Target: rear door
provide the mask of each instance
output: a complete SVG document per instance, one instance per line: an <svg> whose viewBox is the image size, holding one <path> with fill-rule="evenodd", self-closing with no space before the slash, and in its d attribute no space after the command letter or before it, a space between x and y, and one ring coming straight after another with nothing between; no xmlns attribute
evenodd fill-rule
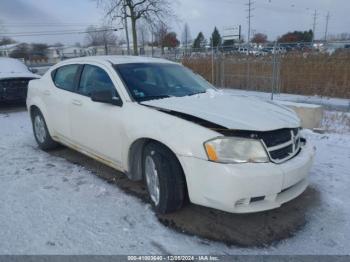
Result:
<svg viewBox="0 0 350 262"><path fill-rule="evenodd" d="M47 107L49 111L50 119L54 128L55 135L57 135L62 138L66 140L70 140L71 134L70 129L69 112L69 108L71 101L73 95L76 90L77 84L77 79L79 71L80 71L81 65L77 64L70 64L58 68L52 72L52 87L44 91L44 95L46 98Z"/></svg>
<svg viewBox="0 0 350 262"><path fill-rule="evenodd" d="M123 128L122 122L123 116L123 107L105 103L95 102L91 100L91 93L94 91L111 90L117 96L119 96L114 84L110 76L104 68L97 65L85 64L82 70L78 87L77 92L73 97L69 109L71 126L72 138L78 146L106 161L121 166L121 136Z"/></svg>

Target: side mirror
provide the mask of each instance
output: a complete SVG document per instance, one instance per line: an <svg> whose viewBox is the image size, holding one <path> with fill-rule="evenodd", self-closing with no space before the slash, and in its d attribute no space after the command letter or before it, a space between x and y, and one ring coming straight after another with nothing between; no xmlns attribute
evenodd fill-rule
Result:
<svg viewBox="0 0 350 262"><path fill-rule="evenodd" d="M91 100L95 102L99 102L104 103L116 105L121 107L123 103L120 97L114 92L110 90L102 90L100 91L93 91L91 94Z"/></svg>

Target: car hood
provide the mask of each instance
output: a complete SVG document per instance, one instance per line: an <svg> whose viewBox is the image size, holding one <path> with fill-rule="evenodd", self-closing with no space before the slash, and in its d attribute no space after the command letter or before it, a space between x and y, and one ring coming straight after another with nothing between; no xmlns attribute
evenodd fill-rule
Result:
<svg viewBox="0 0 350 262"><path fill-rule="evenodd" d="M40 77L40 75L38 75L28 72L4 72L6 73L0 72L0 80L7 79L25 78L39 79Z"/></svg>
<svg viewBox="0 0 350 262"><path fill-rule="evenodd" d="M169 110L191 115L227 128L232 129L255 131L269 131L284 128L295 128L300 126L300 120L294 111L284 106L279 105L270 101L266 101L246 96L229 94L218 91L212 91L202 94L183 97L173 97L142 102L141 104L154 107L165 110Z"/></svg>
<svg viewBox="0 0 350 262"><path fill-rule="evenodd" d="M0 79L4 79L23 78L40 78L40 76L32 73L32 72L28 70L27 66L20 61L16 59L4 57L0 57Z"/></svg>

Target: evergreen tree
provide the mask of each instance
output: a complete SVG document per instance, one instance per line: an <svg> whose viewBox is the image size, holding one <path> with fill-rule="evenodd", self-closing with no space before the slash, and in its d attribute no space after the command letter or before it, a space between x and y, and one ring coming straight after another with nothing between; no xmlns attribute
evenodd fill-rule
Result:
<svg viewBox="0 0 350 262"><path fill-rule="evenodd" d="M215 27L211 37L211 46L213 47L217 47L221 45L221 40L222 42L221 36L217 28Z"/></svg>
<svg viewBox="0 0 350 262"><path fill-rule="evenodd" d="M202 32L200 32L194 41L193 46L193 48L198 49L205 48L207 40L206 42L206 40Z"/></svg>

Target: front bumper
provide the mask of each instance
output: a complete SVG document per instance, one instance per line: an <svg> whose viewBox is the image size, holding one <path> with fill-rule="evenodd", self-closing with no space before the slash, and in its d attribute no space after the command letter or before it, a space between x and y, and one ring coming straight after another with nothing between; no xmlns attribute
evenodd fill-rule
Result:
<svg viewBox="0 0 350 262"><path fill-rule="evenodd" d="M32 79L27 79L16 78L12 79L4 79L0 80L0 101L24 101L26 100L28 87L28 82Z"/></svg>
<svg viewBox="0 0 350 262"><path fill-rule="evenodd" d="M308 142L297 156L281 164L267 163L226 164L215 163L205 160L192 157L178 156L185 172L190 201L195 204L201 205L233 213L242 213L257 212L276 208L300 195L308 187L308 177L314 156L314 147Z"/></svg>

